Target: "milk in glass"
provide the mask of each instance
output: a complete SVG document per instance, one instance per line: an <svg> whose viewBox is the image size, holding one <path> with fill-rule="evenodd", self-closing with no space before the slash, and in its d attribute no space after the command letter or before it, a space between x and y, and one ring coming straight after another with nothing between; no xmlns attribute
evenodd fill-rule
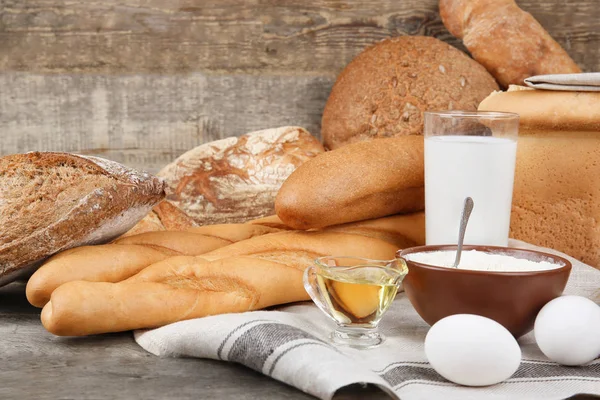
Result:
<svg viewBox="0 0 600 400"><path fill-rule="evenodd" d="M517 143L514 139L486 136L433 135L425 138L425 180L426 202L426 241L428 245L437 244L457 244L459 225L465 198L470 196L474 201L474 206L465 235L465 244L480 244L502 246L507 246L509 229Z"/></svg>

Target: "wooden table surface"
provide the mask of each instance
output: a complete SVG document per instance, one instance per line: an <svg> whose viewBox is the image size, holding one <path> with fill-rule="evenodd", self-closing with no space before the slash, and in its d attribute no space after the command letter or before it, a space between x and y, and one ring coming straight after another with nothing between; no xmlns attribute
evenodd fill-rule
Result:
<svg viewBox="0 0 600 400"><path fill-rule="evenodd" d="M314 398L292 387L269 378L241 365L205 359L161 358L148 353L135 343L130 332L78 338L57 337L45 331L39 320L40 310L33 307L26 301L23 282L0 288L0 399L150 399L262 399L312 399ZM390 398L373 388L349 388L338 395L335 399Z"/></svg>
<svg viewBox="0 0 600 400"><path fill-rule="evenodd" d="M35 399L39 400L72 399L213 399L226 400L315 399L313 397L243 366L214 360L183 358L160 358L148 353L135 343L130 332L77 338L57 337L45 331L39 320L40 311L29 304L25 297L25 284L13 283L0 289L0 399ZM343 388L333 400L373 399L377 400L390 399L388 395L373 387L355 387ZM600 397L581 395L568 400L598 400Z"/></svg>

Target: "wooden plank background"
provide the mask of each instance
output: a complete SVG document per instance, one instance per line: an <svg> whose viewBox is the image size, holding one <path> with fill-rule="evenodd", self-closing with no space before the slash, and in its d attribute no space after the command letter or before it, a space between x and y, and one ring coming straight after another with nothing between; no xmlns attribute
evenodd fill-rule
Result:
<svg viewBox="0 0 600 400"><path fill-rule="evenodd" d="M336 76L347 63L366 46L389 36L406 35L431 35L464 49L446 30L439 19L436 0L98 0L91 1L44 0L0 0L0 154L39 150L62 150L103 156L154 172L183 152L201 143L254 130L283 125L300 125L319 135L321 112ZM585 71L600 71L600 6L597 0L520 0L518 5L533 14Z"/></svg>

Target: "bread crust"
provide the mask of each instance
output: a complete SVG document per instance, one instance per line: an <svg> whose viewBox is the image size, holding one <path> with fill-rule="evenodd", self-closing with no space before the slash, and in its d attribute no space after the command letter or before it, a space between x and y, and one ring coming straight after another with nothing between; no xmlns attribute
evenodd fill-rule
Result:
<svg viewBox="0 0 600 400"><path fill-rule="evenodd" d="M41 261L55 253L72 247L109 241L131 228L157 203L164 197L164 182L148 174L138 172L111 161L98 158L51 152L9 155L0 159L0 222L6 229L0 238L0 285L17 278L22 274L30 273Z"/></svg>
<svg viewBox="0 0 600 400"><path fill-rule="evenodd" d="M191 221L197 225L208 225L226 223L239 223L274 214L274 198L282 183L292 172L295 168L324 151L323 147L319 141L304 129L299 127L283 127L254 132L238 137L233 137L204 144L187 152L161 170L158 175L167 181L167 199L154 210L167 230L180 229Z"/></svg>
<svg viewBox="0 0 600 400"><path fill-rule="evenodd" d="M537 90L521 90L494 94L481 103L480 110L489 110L515 112L520 114L520 127L516 164L510 236L537 245L555 249L570 255L590 265L600 268L600 173L600 117L600 93L560 92Z"/></svg>
<svg viewBox="0 0 600 400"><path fill-rule="evenodd" d="M475 110L480 101L498 87L494 79L483 67L459 50L433 37L415 36L402 36L384 40L364 50L340 73L327 100L322 119L322 134L326 148L335 149L347 144L365 140L406 135L421 135L423 128L423 112L430 110Z"/></svg>
<svg viewBox="0 0 600 400"><path fill-rule="evenodd" d="M296 229L310 229L381 217L401 213L420 211L424 209L424 183L423 136L403 136L356 143L326 153L306 163L293 172L282 186L276 198L276 212L280 219L287 225Z"/></svg>
<svg viewBox="0 0 600 400"><path fill-rule="evenodd" d="M74 281L65 283L53 292L41 315L42 323L47 330L57 335L77 336L161 326L173 322L210 315L254 310L281 304L309 299L302 282L303 273L316 257L333 254L386 260L394 258L397 247L385 241L353 234L326 232L280 232L249 239L197 257L184 256L172 257L146 268L139 273L124 281L117 283Z"/></svg>
<svg viewBox="0 0 600 400"><path fill-rule="evenodd" d="M498 81L505 88L511 84L523 84L525 78L536 75L566 73L577 73L582 71L566 52L530 14L520 9L514 0L440 0L439 5L441 18L447 28L454 36L461 38L475 60L482 64Z"/></svg>

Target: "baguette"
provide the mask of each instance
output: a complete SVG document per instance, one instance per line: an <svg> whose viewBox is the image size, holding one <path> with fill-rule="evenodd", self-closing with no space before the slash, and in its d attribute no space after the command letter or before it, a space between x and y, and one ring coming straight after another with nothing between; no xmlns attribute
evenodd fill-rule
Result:
<svg viewBox="0 0 600 400"><path fill-rule="evenodd" d="M402 214L381 218L338 225L322 229L327 232L335 232L355 234L380 239L392 244L401 249L425 244L425 212L416 212L418 213Z"/></svg>
<svg viewBox="0 0 600 400"><path fill-rule="evenodd" d="M577 73L582 71L566 52L530 14L520 9L514 0L440 0L439 7L442 20L447 29L456 37L461 38L475 60L482 64L498 81L504 87L513 84L523 84L525 78L536 75L567 73Z"/></svg>
<svg viewBox="0 0 600 400"><path fill-rule="evenodd" d="M109 244L96 246L85 246L65 251L51 258L36 271L27 282L26 291L27 300L34 306L41 308L48 302L53 291L61 285L67 282L80 280L106 282L119 282L133 275L152 264L178 254L176 252L139 245L119 245Z"/></svg>
<svg viewBox="0 0 600 400"><path fill-rule="evenodd" d="M252 220L247 222L248 224L259 225L280 229L285 230L294 230L287 225L276 215L272 215L270 216L264 217Z"/></svg>
<svg viewBox="0 0 600 400"><path fill-rule="evenodd" d="M183 320L218 314L249 311L279 304L309 299L302 285L302 270L295 270L281 264L249 257L230 258L213 262L202 262L192 257L177 257L164 261L169 265L150 281L111 283L77 281L64 284L53 293L51 300L43 309L41 317L42 323L49 332L63 336L78 336L156 327Z"/></svg>
<svg viewBox="0 0 600 400"><path fill-rule="evenodd" d="M294 171L282 186L276 198L275 205L277 215L287 225L296 229L310 229L381 217L395 214L424 210L424 183L423 136L404 136L364 142L354 143L323 154L307 162Z"/></svg>
<svg viewBox="0 0 600 400"><path fill-rule="evenodd" d="M417 213L402 214L386 217L348 223L339 225L335 225L323 228L324 231L331 232L349 233L372 237L384 240L395 245L399 248L405 248L425 244L425 217L424 212L415 212ZM292 230L292 228L284 224L278 216L275 215L250 221L247 223L277 228L283 230Z"/></svg>
<svg viewBox="0 0 600 400"><path fill-rule="evenodd" d="M187 231L190 232L227 240L231 243L240 241L257 236L261 236L265 234L273 233L282 231L279 228L261 225L249 224L219 224L217 225L209 225L205 226L188 228Z"/></svg>
<svg viewBox="0 0 600 400"><path fill-rule="evenodd" d="M169 252L174 252L180 255L198 255L230 244L234 241L226 238L218 237L211 235L204 235L199 233L183 231L175 231L171 232L165 231L159 231L155 232L147 232L142 234L120 238L111 243L117 245L140 245L158 249L165 249Z"/></svg>
<svg viewBox="0 0 600 400"><path fill-rule="evenodd" d="M227 251L216 250L201 257L182 256L172 257L146 268L123 282L115 283L77 281L65 283L53 292L50 300L44 307L41 317L44 328L57 335L76 336L154 327L183 320L217 314L249 311L286 303L310 299L303 288L302 276L305 269L312 264L314 257L332 254L354 256L375 259L393 259L397 247L377 239L350 234L321 232L285 232L253 238L227 246Z"/></svg>
<svg viewBox="0 0 600 400"><path fill-rule="evenodd" d="M259 235L278 231L277 229L243 224L231 224L229 225L219 225L196 228L199 232L168 232L164 231L152 232L120 238L113 243L99 246L86 246L63 252L51 258L29 279L26 290L26 295L29 302L36 307L42 307L49 301L51 293L58 287L66 282L80 280L102 282L119 282L137 273L147 266L175 255L199 255L235 242Z"/></svg>
<svg viewBox="0 0 600 400"><path fill-rule="evenodd" d="M307 266L311 265L316 257L328 255L349 255L360 256L360 254L368 254L367 258L384 259L393 259L398 248L391 244L382 240L348 233L326 232L308 232L290 231L261 236L235 243L198 256L199 259L210 261L231 257L244 256L253 256L262 259Z"/></svg>

